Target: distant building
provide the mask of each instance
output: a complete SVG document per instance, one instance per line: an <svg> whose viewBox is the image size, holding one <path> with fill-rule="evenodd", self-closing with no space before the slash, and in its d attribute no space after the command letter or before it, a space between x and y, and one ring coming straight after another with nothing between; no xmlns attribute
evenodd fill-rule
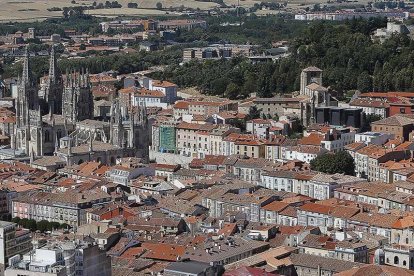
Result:
<svg viewBox="0 0 414 276"><path fill-rule="evenodd" d="M304 20L308 21L317 20L340 21L346 20L350 20L354 18L363 18L367 19L373 17L384 17L397 19L401 19L408 18L409 13L401 10L389 10L387 11L365 11L361 12L353 11L348 11L326 12L304 13L294 15L296 20Z"/></svg>
<svg viewBox="0 0 414 276"><path fill-rule="evenodd" d="M193 59L203 60L210 59L227 59L231 58L235 56L245 56L249 57L252 56L257 45L253 45L223 44L212 44L207 47L197 48L187 48L183 50L183 62L189 61Z"/></svg>
<svg viewBox="0 0 414 276"><path fill-rule="evenodd" d="M184 19L176 19L178 20L173 20L159 21L158 24L158 28L161 30L174 30L181 29L190 30L196 28L206 28L207 24L205 20L200 20L190 19L192 20Z"/></svg>

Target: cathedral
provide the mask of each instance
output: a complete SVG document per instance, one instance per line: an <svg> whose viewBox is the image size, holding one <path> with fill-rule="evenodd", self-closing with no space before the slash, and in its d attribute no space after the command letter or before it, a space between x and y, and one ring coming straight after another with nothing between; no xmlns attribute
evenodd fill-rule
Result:
<svg viewBox="0 0 414 276"><path fill-rule="evenodd" d="M135 110L131 107L126 107L127 112L122 112L118 99L113 99L110 118L109 122L95 121L93 117L94 103L88 70L69 71L63 76L58 68L55 51L53 46L50 53L49 70L49 75L41 79L40 86L32 75L29 53L26 47L23 63L23 74L18 78L17 91L17 97L15 101L16 117L16 123L14 127L14 134L11 140L11 148L22 152L33 161L37 158L55 160L57 156L69 165L89 161L99 161L105 163L114 163L116 158L127 156L139 156L144 157L148 155L149 132L145 107Z"/></svg>

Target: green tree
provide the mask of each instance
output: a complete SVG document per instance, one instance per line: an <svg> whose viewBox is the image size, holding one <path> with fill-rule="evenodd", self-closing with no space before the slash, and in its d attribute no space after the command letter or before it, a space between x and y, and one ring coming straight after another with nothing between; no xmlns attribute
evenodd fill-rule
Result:
<svg viewBox="0 0 414 276"><path fill-rule="evenodd" d="M364 71L358 76L357 83L357 87L359 91L363 92L367 92L372 91L372 78L368 73Z"/></svg>
<svg viewBox="0 0 414 276"><path fill-rule="evenodd" d="M14 217L11 221L17 224L19 224L21 219L19 218L21 217Z"/></svg>
<svg viewBox="0 0 414 276"><path fill-rule="evenodd" d="M127 4L128 8L136 8L134 9L138 8L138 4L136 3L130 2L129 4L128 2L128 6Z"/></svg>
<svg viewBox="0 0 414 276"><path fill-rule="evenodd" d="M42 231L40 232L45 232L49 230L51 230L50 223L46 220L42 220L37 223L37 230Z"/></svg>
<svg viewBox="0 0 414 276"><path fill-rule="evenodd" d="M362 131L370 131L371 129L371 124L374 122L382 119L382 116L381 116L377 114L369 114L365 116L364 121L362 128Z"/></svg>
<svg viewBox="0 0 414 276"><path fill-rule="evenodd" d="M354 160L348 152L344 151L342 151L335 153L327 153L319 156L311 160L310 164L312 170L318 171L329 174L340 173L350 175L354 175L355 171L355 165Z"/></svg>
<svg viewBox="0 0 414 276"><path fill-rule="evenodd" d="M255 119L260 118L261 109L260 111L256 106L252 106L249 108L249 112L248 117L250 119Z"/></svg>
<svg viewBox="0 0 414 276"><path fill-rule="evenodd" d="M24 218L19 221L19 225L23 227L24 228L28 228L28 221L30 221L26 218Z"/></svg>
<svg viewBox="0 0 414 276"><path fill-rule="evenodd" d="M71 227L71 226L65 223L62 223L60 226L61 229L70 229Z"/></svg>
<svg viewBox="0 0 414 276"><path fill-rule="evenodd" d="M61 226L59 222L50 222L50 229L52 230L60 228L60 226Z"/></svg>
<svg viewBox="0 0 414 276"><path fill-rule="evenodd" d="M163 7L161 2L157 2L156 4L156 8L159 10L161 10Z"/></svg>
<svg viewBox="0 0 414 276"><path fill-rule="evenodd" d="M35 220L33 219L29 219L27 222L27 226L24 228L28 228L31 231L36 231L37 229L37 224Z"/></svg>
<svg viewBox="0 0 414 276"><path fill-rule="evenodd" d="M234 83L232 82L227 85L224 95L225 93L225 97L233 100L238 98L240 95L240 87L239 87Z"/></svg>
<svg viewBox="0 0 414 276"><path fill-rule="evenodd" d="M382 83L384 76L382 71L382 67L380 61L377 60L375 64L375 66L373 74L373 91L383 91L383 87Z"/></svg>

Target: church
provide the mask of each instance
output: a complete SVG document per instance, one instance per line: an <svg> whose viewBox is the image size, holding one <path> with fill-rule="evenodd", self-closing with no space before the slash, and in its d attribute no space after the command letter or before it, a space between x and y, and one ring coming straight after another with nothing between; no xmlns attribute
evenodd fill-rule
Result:
<svg viewBox="0 0 414 276"><path fill-rule="evenodd" d="M63 76L58 67L55 50L53 46L50 52L49 74L41 80L39 84L32 74L29 53L27 47L24 54L22 75L18 78L17 91L17 97L15 101L16 121L9 151L18 152L22 156L30 157L31 162L64 161L68 165L91 161L96 161L108 164L115 163L115 159L126 156L135 156L144 157L148 156L149 133L145 106L139 109L127 108L127 112L121 112L118 100L113 98L109 122L97 121L93 118L94 103L88 70L68 71Z"/></svg>

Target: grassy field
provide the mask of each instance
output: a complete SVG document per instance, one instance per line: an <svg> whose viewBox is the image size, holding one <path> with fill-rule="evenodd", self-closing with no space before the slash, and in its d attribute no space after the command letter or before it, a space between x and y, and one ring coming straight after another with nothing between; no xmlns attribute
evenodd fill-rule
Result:
<svg viewBox="0 0 414 276"><path fill-rule="evenodd" d="M51 12L46 9L56 7L61 8L71 6L91 6L94 0L76 0L76 4L72 4L70 0L0 0L0 22L15 21L34 21L54 17L59 17L63 15L61 11ZM165 11L160 11L155 9L157 2L161 2L164 8L177 7L183 6L193 8L199 8L203 10L209 9L219 6L215 3L211 2L204 2L192 0L118 0L118 2L124 6L120 9L109 9L89 10L87 13L99 16L105 16L109 17L121 15L143 15L159 15L166 14ZM228 5L237 5L238 3L243 7L251 7L256 3L260 3L262 0L223 0ZM130 9L126 7L129 2L138 3L139 9ZM319 1L317 0L292 0L295 1ZM95 0L99 3L105 3L105 0ZM276 2L285 0L271 0Z"/></svg>
<svg viewBox="0 0 414 276"><path fill-rule="evenodd" d="M46 9L56 7L61 8L71 6L91 6L94 0L76 0L76 4L72 4L70 0L0 0L0 22L15 21L34 21L54 17L62 17L62 11L51 12ZM205 10L217 7L217 4L212 2L204 2L192 0L118 0L119 3L123 5L123 8L117 9L110 9L88 10L87 13L99 16L108 17L123 15L143 16L148 15L163 15L167 12L155 9L157 2L161 2L164 8L177 7L183 6L193 8L198 8ZM287 0L289 7L293 9L302 8L305 6L310 6L316 3L321 3L326 4L327 0ZM259 3L264 0L223 0L228 5L237 5L238 3L243 7L247 8L252 6L256 3ZM131 2L138 3L139 9L133 9L127 8L127 4ZM268 11L259 11L257 15L263 15L273 13ZM359 0L356 4L365 4L370 0ZM266 1L285 2L286 0L268 0ZM96 0L97 3L105 3L106 0Z"/></svg>
<svg viewBox="0 0 414 276"><path fill-rule="evenodd" d="M59 11L55 12L51 12L47 10L48 8L57 7L61 8L71 6L90 6L94 1L86 0L76 0L76 4L71 4L71 0L0 0L0 21L31 21L54 17L60 17L63 13ZM130 15L158 15L165 14L165 11L160 11L155 9L157 2L161 2L164 8L185 6L194 8L207 9L215 7L217 4L210 2L200 2L192 0L118 0L118 2L124 6L120 9L104 9L87 11L87 13L105 16ZM130 9L126 7L129 2L138 3L140 9ZM104 4L105 0L97 0L98 3L103 2ZM247 0L251 2L253 0ZM229 0L234 1L238 0Z"/></svg>

